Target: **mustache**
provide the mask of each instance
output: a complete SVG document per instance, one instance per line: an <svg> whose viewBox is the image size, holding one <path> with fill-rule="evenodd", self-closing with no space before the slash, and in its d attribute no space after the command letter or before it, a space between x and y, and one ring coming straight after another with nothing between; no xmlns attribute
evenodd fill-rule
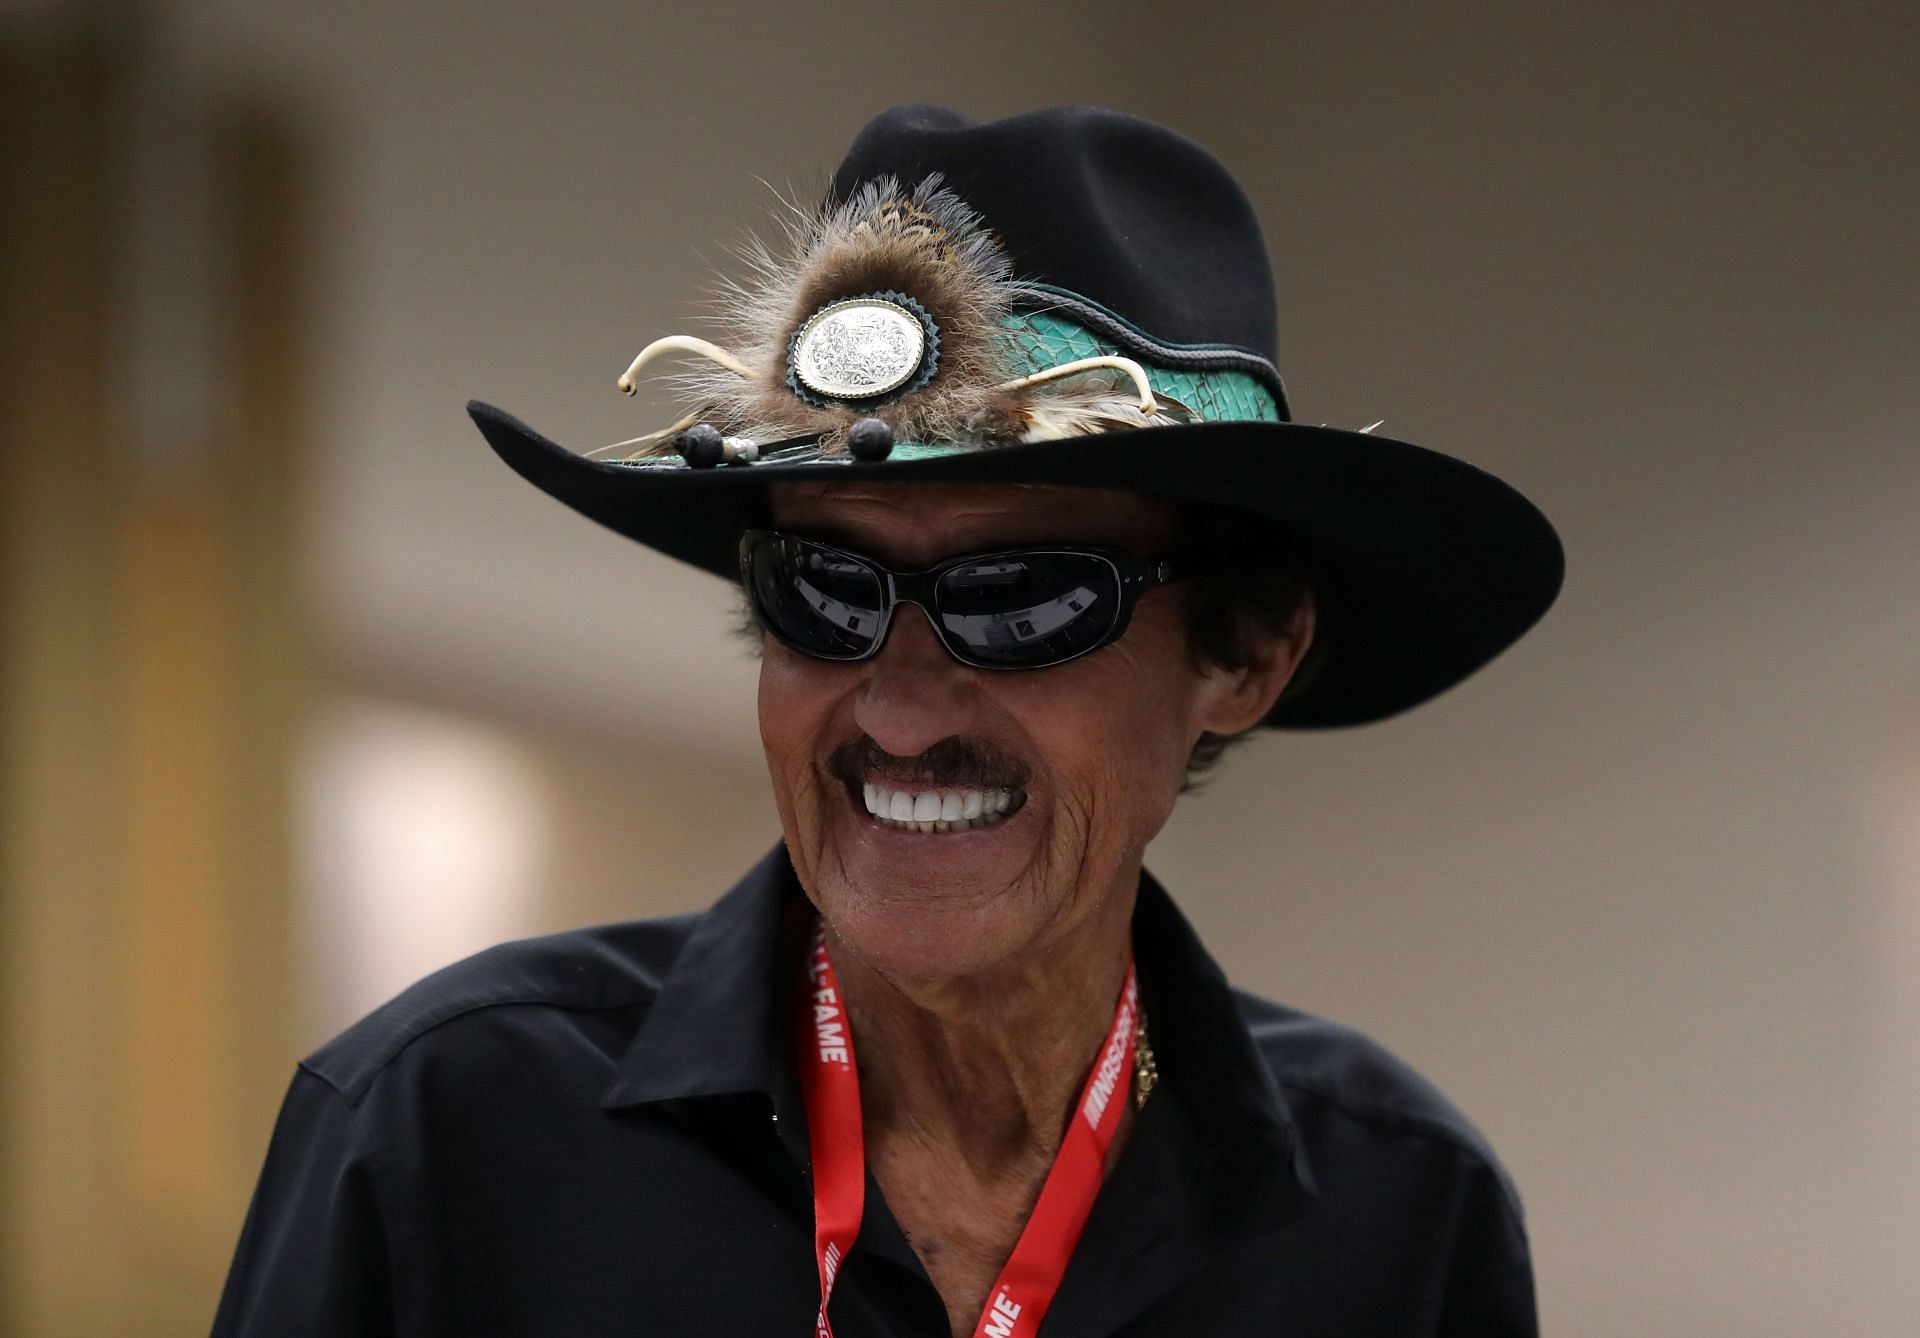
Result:
<svg viewBox="0 0 1920 1338"><path fill-rule="evenodd" d="M876 774L900 781L950 789L1025 788L1030 772L1025 765L987 742L954 735L913 756L897 756L886 751L866 735L837 747L827 761L827 770L833 777L855 788Z"/></svg>

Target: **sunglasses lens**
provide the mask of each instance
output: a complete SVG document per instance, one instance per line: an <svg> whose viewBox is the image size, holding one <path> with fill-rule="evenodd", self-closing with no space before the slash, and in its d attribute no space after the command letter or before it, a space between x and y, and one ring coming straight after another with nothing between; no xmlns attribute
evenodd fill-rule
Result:
<svg viewBox="0 0 1920 1338"><path fill-rule="evenodd" d="M782 641L808 654L829 659L855 659L871 650L883 621L883 587L877 572L849 555L785 535L763 533L749 536L744 547L744 575L758 615Z"/></svg>
<svg viewBox="0 0 1920 1338"><path fill-rule="evenodd" d="M1120 586L1117 570L1103 558L1086 554L1038 552L997 556L959 566L941 574L935 593L939 621L946 638L979 665L1006 668L1035 668L1068 660L1101 644L1118 618Z"/></svg>

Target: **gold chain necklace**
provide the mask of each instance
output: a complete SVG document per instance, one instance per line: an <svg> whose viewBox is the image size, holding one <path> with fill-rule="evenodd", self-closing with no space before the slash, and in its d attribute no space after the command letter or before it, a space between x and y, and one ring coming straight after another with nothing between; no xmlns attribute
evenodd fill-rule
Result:
<svg viewBox="0 0 1920 1338"><path fill-rule="evenodd" d="M1141 1008L1138 1015L1134 1061L1134 1103L1136 1110L1143 1108L1158 1079L1157 1066L1149 1035L1145 1011Z"/></svg>

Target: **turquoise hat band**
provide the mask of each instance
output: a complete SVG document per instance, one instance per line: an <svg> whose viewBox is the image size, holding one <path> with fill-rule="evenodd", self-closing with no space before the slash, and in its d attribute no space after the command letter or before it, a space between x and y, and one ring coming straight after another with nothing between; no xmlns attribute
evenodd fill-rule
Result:
<svg viewBox="0 0 1920 1338"><path fill-rule="evenodd" d="M1204 422L1282 422L1274 394L1253 375L1231 369L1171 369L1154 363L1055 311L1018 310L1003 317L1000 340L1011 375L1023 376L1082 359L1101 356L1128 356L1141 363L1154 393L1178 401ZM900 461L943 457L981 448L971 443L897 441L889 458Z"/></svg>
<svg viewBox="0 0 1920 1338"><path fill-rule="evenodd" d="M1019 310L1004 317L1002 338L1014 375L1025 375L1081 359L1099 356L1131 356L1141 363L1155 392L1178 401L1203 421L1282 421L1274 395L1251 374L1227 369L1172 369L1157 365L1056 312L1044 310Z"/></svg>

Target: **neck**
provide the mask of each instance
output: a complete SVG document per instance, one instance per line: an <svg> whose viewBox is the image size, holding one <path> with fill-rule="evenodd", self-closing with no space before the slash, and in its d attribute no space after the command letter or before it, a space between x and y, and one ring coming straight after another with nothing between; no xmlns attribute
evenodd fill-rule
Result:
<svg viewBox="0 0 1920 1338"><path fill-rule="evenodd" d="M1133 891L1111 899L1065 943L1053 943L978 975L911 981L886 974L861 960L830 935L830 945L857 1039L863 1119L870 1147L895 1142L941 1147L959 1156L981 1180L1050 1166L1084 1080L1110 1027L1129 958Z"/></svg>

